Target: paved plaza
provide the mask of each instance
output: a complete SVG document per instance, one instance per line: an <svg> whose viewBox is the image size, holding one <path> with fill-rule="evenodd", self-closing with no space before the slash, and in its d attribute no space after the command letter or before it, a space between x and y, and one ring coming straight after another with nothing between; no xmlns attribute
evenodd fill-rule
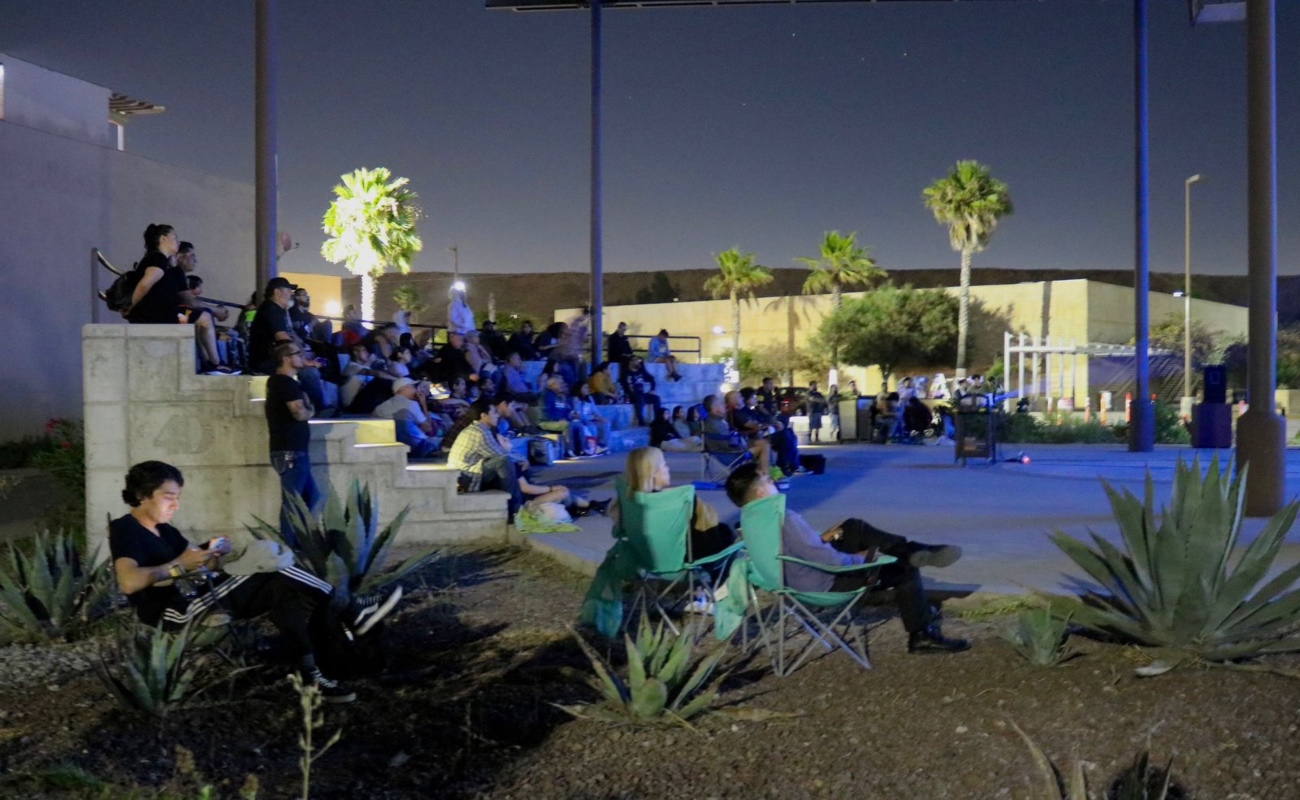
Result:
<svg viewBox="0 0 1300 800"><path fill-rule="evenodd" d="M1140 494L1147 469L1154 475L1158 507L1167 501L1177 460L1197 457L1206 463L1217 452L1177 446L1158 446L1153 453L1130 453L1121 445L1004 445L1004 459L1023 451L1031 461L962 467L954 463L952 446L850 445L802 448L827 456L826 475L794 477L788 492L790 508L799 511L819 530L856 515L882 528L926 542L959 544L965 553L961 561L947 569L925 571L931 589L956 593L1019 593L1031 588L1062 589L1067 575L1081 575L1044 534L1055 529L1085 537L1089 529L1115 541L1119 536L1100 479ZM611 543L610 521L603 518L582 518L580 532L529 536L530 543L575 568L592 573ZM544 472L543 479L587 490L596 498L613 496L612 480L623 468L623 455L558 464ZM667 454L675 485L700 477L698 454ZM1277 565L1279 569L1300 559L1300 527L1292 528ZM1287 483L1290 495L1300 488L1300 449L1287 452ZM739 514L720 490L701 492L726 520ZM1246 519L1243 540L1250 541L1266 520ZM1219 456L1226 460L1233 452L1224 449Z"/></svg>

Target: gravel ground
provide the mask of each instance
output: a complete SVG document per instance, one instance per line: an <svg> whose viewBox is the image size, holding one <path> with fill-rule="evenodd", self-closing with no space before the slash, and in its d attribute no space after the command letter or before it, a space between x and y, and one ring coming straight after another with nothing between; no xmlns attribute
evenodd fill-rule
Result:
<svg viewBox="0 0 1300 800"><path fill-rule="evenodd" d="M585 584L546 559L517 549L457 550L409 582L410 597L382 635L388 669L358 682L359 702L325 710L323 735L342 728L344 740L314 767L313 798L600 798L935 798L1035 800L1033 759L1010 725L1017 723L1062 767L1084 759L1096 787L1111 779L1148 743L1157 764L1170 762L1183 795L1201 800L1292 800L1300 797L1300 682L1276 675L1218 669L1185 669L1151 680L1132 676L1144 657L1136 650L1090 641L1076 642L1083 655L1056 669L1031 668L1001 637L1012 619L948 620L947 632L972 638L974 650L954 656L908 656L900 623L873 608L872 671L863 671L840 654L819 658L789 678L775 679L760 661L731 663L720 711L687 726L645 728L572 719L555 705L594 702L595 694L578 679L589 670L569 631ZM40 777L51 768L70 764L118 785L166 786L176 778L175 743L189 747L202 774L215 777L220 797L232 797L247 773L259 775L265 799L296 796L299 718L278 666L252 671L207 692L164 724L119 710L85 668L89 645L0 649L0 797L75 797ZM11 669L29 677L15 689ZM1296 659L1269 663L1297 669Z"/></svg>

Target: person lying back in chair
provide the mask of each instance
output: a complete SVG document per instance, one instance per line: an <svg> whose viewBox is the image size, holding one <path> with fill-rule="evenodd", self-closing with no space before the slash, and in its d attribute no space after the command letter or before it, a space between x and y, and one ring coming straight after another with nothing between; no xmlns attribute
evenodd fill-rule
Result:
<svg viewBox="0 0 1300 800"><path fill-rule="evenodd" d="M874 552L897 557L897 561L878 569L833 574L795 563L784 564L784 581L789 588L802 592L851 592L866 585L875 588L893 588L898 609L908 636L908 653L956 653L970 648L968 641L943 637L937 614L927 601L919 569L924 566L947 567L960 558L961 549L950 545L926 545L877 529L861 519L851 518L820 535L798 512L787 510L781 533L781 548L784 555L833 566L861 564L874 559ZM734 470L726 482L727 497L738 507L779 492L766 470L760 471L755 463L747 463Z"/></svg>

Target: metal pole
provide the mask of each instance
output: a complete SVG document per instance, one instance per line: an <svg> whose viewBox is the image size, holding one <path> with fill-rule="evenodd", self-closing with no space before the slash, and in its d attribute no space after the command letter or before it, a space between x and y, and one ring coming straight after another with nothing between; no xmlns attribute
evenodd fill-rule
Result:
<svg viewBox="0 0 1300 800"><path fill-rule="evenodd" d="M1012 334L1008 331L1004 331L1004 342L1003 375L1002 379L1004 386L1003 392L1004 396L1003 407L1004 411L1010 412L1011 408L1010 380L1011 370L1011 352Z"/></svg>
<svg viewBox="0 0 1300 800"><path fill-rule="evenodd" d="M1276 115L1275 0L1247 0L1248 93L1248 271L1249 299L1248 322L1248 410L1238 421L1238 469L1250 465L1245 498L1245 512L1251 516L1267 516L1276 513L1283 505L1285 490L1285 422L1275 414L1277 277Z"/></svg>
<svg viewBox="0 0 1300 800"><path fill-rule="evenodd" d="M256 157L255 170L255 237L256 241L255 258L256 292L261 293L269 280L276 275L278 178L276 122L277 98L276 73L276 0L256 0L256 43L255 140Z"/></svg>
<svg viewBox="0 0 1300 800"><path fill-rule="evenodd" d="M603 291L601 177L601 16L602 0L590 0L591 42L591 135L590 244L591 346L592 350L591 361L593 365L600 362L603 333Z"/></svg>
<svg viewBox="0 0 1300 800"><path fill-rule="evenodd" d="M1025 333L1021 330L1019 337L1018 381L1017 382L1018 396L1022 398L1030 396L1025 391L1025 354L1024 352L1026 340Z"/></svg>
<svg viewBox="0 0 1300 800"><path fill-rule="evenodd" d="M1034 348L1031 358L1032 395L1036 402L1040 392L1039 359L1039 354L1038 350L1039 344L1039 337L1034 334L1032 343Z"/></svg>
<svg viewBox="0 0 1300 800"><path fill-rule="evenodd" d="M1192 184L1200 180L1201 176L1197 174L1186 179L1185 184L1185 282L1184 295L1185 317L1184 400L1185 405L1191 406L1192 343L1190 319L1191 309L1191 217L1190 194ZM1190 413L1189 407L1186 413Z"/></svg>
<svg viewBox="0 0 1300 800"><path fill-rule="evenodd" d="M1148 131L1148 45L1147 37L1148 0L1134 0L1135 99L1135 239L1136 249L1134 289L1135 321L1135 401L1130 432L1129 450L1133 452L1148 452L1154 449L1154 410L1150 400L1149 377L1149 154Z"/></svg>
<svg viewBox="0 0 1300 800"><path fill-rule="evenodd" d="M449 251L453 253L454 258L453 275L453 283L458 282L459 280L459 256L458 245L453 245L448 248Z"/></svg>

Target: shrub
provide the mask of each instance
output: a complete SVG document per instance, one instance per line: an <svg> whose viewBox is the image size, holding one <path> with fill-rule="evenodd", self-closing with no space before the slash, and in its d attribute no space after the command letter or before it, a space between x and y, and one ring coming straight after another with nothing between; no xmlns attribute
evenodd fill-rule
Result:
<svg viewBox="0 0 1300 800"><path fill-rule="evenodd" d="M1185 796L1181 789L1171 785L1172 761L1164 769L1154 768L1149 763L1149 751L1142 751L1135 756L1133 763L1116 778L1105 795L1109 800L1171 800ZM1063 776L1061 771L1020 727L1013 722L1012 726L1028 746L1038 769L1038 786L1035 796L1043 800L1089 800L1096 795L1089 792L1081 760L1076 760L1069 776Z"/></svg>
<svg viewBox="0 0 1300 800"><path fill-rule="evenodd" d="M1045 667L1055 666L1073 657L1077 652L1068 646L1069 619L1056 617L1049 608L1023 610L1019 615L1016 627L1007 638L1020 654L1036 666Z"/></svg>
<svg viewBox="0 0 1300 800"><path fill-rule="evenodd" d="M709 710L716 699L724 674L707 683L725 652L725 644L692 665L692 652L695 639L694 624L689 625L679 634L669 633L662 622L652 629L646 617L642 616L636 640L625 634L625 644L628 662L628 679L622 680L582 637L575 633L579 645L591 661L595 674L589 681L605 697L602 705L590 707L562 707L574 716L595 718L608 721L683 722Z"/></svg>
<svg viewBox="0 0 1300 800"><path fill-rule="evenodd" d="M427 548L409 557L395 568L386 572L379 571L395 541L409 509L403 509L382 531L379 526L379 505L368 489L354 480L350 486L345 503L331 487L323 512L315 516L297 494L285 493L284 500L292 507L291 518L297 545L292 547L284 540L278 528L258 519L256 526L246 526L254 537L277 542L293 550L301 566L334 586L336 603L345 604L352 596L372 592L404 577L436 557L440 551L437 547Z"/></svg>
<svg viewBox="0 0 1300 800"><path fill-rule="evenodd" d="M1001 441L1012 443L1029 443L1052 444L1080 443L1089 444L1114 443L1118 440L1116 429L1095 420L1084 420L1069 412L1054 412L1040 420L1031 414L1015 413L1003 416L1000 424L999 437Z"/></svg>
<svg viewBox="0 0 1300 800"><path fill-rule="evenodd" d="M111 693L124 707L162 717L186 699L190 694L197 671L187 651L189 628L174 635L158 628L136 625L118 637L106 656L102 656L95 666L96 674Z"/></svg>
<svg viewBox="0 0 1300 800"><path fill-rule="evenodd" d="M37 535L29 542L9 542L6 558L0 561L0 634L6 638L30 641L51 641L69 638L81 632L103 608L113 582L107 561L91 561L84 544L65 534L45 532Z"/></svg>
<svg viewBox="0 0 1300 800"><path fill-rule="evenodd" d="M1163 444L1189 444L1191 440L1189 430L1181 418L1179 408L1167 403L1156 402L1155 407L1155 442Z"/></svg>
<svg viewBox="0 0 1300 800"><path fill-rule="evenodd" d="M49 436L29 436L18 439L0 443L0 469L20 469L33 466L32 461L37 454L51 449L54 445Z"/></svg>
<svg viewBox="0 0 1300 800"><path fill-rule="evenodd" d="M1104 590L1087 590L1081 598L1054 598L1058 607L1069 606L1073 621L1091 630L1113 635L1140 645L1173 650L1174 664L1191 657L1208 661L1230 661L1271 653L1300 651L1300 637L1286 635L1300 622L1300 590L1287 591L1300 577L1300 564L1292 565L1261 587L1298 512L1294 501L1270 519L1234 566L1230 567L1241 528L1246 468L1231 480L1215 456L1203 478L1198 460L1189 465L1180 460L1176 468L1171 499L1156 519L1153 480L1148 470L1144 500L1104 483L1123 542L1123 549L1092 533L1095 549L1057 530L1051 539Z"/></svg>

